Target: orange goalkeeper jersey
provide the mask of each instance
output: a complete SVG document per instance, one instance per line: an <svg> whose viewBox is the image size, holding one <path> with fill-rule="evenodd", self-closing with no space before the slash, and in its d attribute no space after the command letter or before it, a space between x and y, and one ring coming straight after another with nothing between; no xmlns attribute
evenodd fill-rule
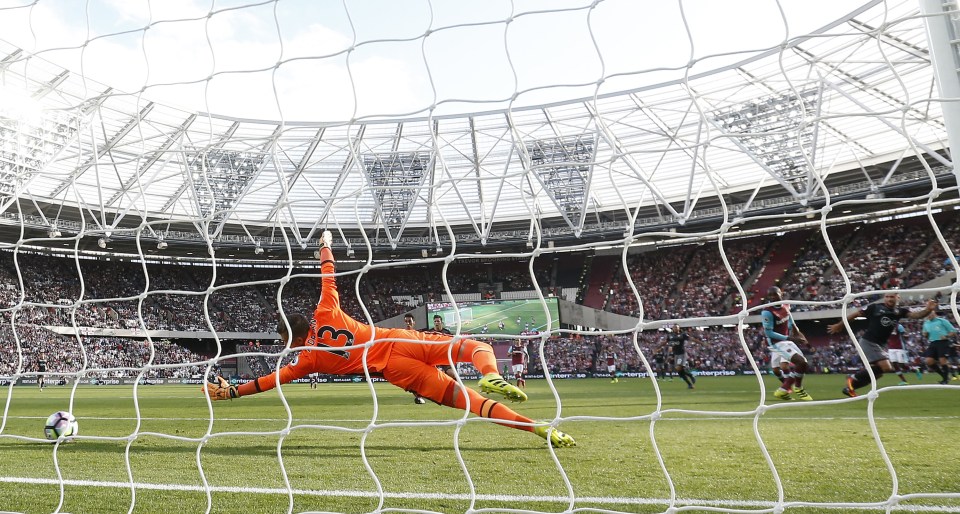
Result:
<svg viewBox="0 0 960 514"><path fill-rule="evenodd" d="M294 362L280 369L280 382L285 383L315 373L345 375L364 374L364 356L366 352L366 364L371 374L381 373L385 368L395 341L405 339L417 341L449 341L453 338L449 335L426 333L412 330L376 327L357 321L341 310L339 296L334 275L335 269L332 253L327 247L321 250L321 270L323 274L320 301L314 313L309 334L303 348L298 351ZM264 391L276 386L276 374L272 373L253 382L256 391ZM248 390L244 387L240 393L248 395ZM366 347L355 347L366 343L373 343Z"/></svg>
<svg viewBox="0 0 960 514"><path fill-rule="evenodd" d="M382 340L388 330L374 327L357 321L341 310L340 300L334 275L335 267L331 253L325 248L321 256L322 261L321 298L311 321L311 329L305 345L319 350L302 350L293 365L294 368L303 369L308 373L315 372L334 374L363 374L364 347L352 348L354 346L372 342L375 337ZM381 372L386 364L391 345L384 341L370 345L366 350L366 363L371 373ZM338 350L323 350L328 348L338 348Z"/></svg>

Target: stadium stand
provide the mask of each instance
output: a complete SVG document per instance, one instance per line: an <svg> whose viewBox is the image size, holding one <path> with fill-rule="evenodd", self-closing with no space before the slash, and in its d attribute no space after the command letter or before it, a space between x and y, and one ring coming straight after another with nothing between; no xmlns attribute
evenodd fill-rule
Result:
<svg viewBox="0 0 960 514"><path fill-rule="evenodd" d="M4 325L0 333L4 374L14 373L17 339L28 359L42 346L62 355L58 372L78 371L81 360L76 338L56 334L43 327L140 328L151 330L207 331L205 309L215 330L273 334L278 318L276 299L279 291L284 310L310 312L320 298L316 270L298 271L279 289L287 268L227 266L212 267L64 258L54 256L0 251L0 296ZM738 293L714 244L661 247L628 256L627 269L640 294L644 319L659 320L728 314L739 309ZM936 279L950 271L945 251L925 218L921 217L829 228L833 249L840 254L855 293L873 289L912 287ZM724 241L724 251L738 281L752 294L751 305L757 305L757 292L772 284L781 284L788 299L812 301L842 300L844 285L818 229L780 238L775 235ZM410 264L403 273L375 268L366 273L348 271L338 278L342 303L349 314L366 320L358 293L374 323L443 296L443 262ZM610 312L639 318L641 309L615 256L595 257L583 252L539 259L533 269L545 295L566 284L581 282L582 303L604 304ZM544 350L549 367L557 373L580 373L599 369L598 356L612 350L622 357L623 370L644 371L631 337L554 337L549 338ZM533 288L527 260L482 261L468 260L450 264L447 274L452 293L481 292L485 287L517 292ZM698 332L707 345L693 345L690 356L696 370L745 369L749 367L735 330L715 328ZM147 354L142 340L85 337L89 368L104 368L104 376L143 365ZM845 340L813 334L815 369L830 371L856 365L857 357ZM174 343L157 343L157 362L198 362L205 358ZM944 213L937 220L949 247L960 247L960 221ZM638 344L649 356L664 345L661 331L642 331ZM754 331L746 331L746 343L762 367L767 358ZM258 375L275 369L276 358L253 358L250 365ZM279 352L281 347L241 345L237 351ZM794 304L794 312L831 307ZM157 377L167 371L150 369ZM200 365L189 373L203 373ZM206 299L203 292L215 288ZM140 327L138 313L146 326Z"/></svg>

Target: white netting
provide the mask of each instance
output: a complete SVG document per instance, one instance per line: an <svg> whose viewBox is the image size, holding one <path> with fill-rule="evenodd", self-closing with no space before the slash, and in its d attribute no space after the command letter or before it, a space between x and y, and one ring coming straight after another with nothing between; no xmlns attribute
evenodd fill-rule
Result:
<svg viewBox="0 0 960 514"><path fill-rule="evenodd" d="M959 201L949 148L952 98L941 101L927 28L948 32L938 58L953 59L957 6L873 1L818 5L757 2L732 8L721 2L444 2L72 2L0 0L0 376L7 386L0 436L6 463L0 475L0 510L19 511L541 512L916 510L960 511L960 483L949 470L958 402L950 385L898 388L882 377L853 400L839 396L844 374L863 367L854 324L833 338L823 328L895 288L910 307L937 296L947 318L957 324ZM579 446L554 450L536 436L453 409L413 405L412 396L369 376L315 376L318 389L297 383L231 402L211 403L198 387L214 374L242 383L276 372L299 355L276 339L277 320L316 307L321 276L315 253L322 229L332 230L343 309L357 319L395 327L409 310L423 328L441 311L450 330L490 341L502 367L517 339L530 343L529 400L515 411L571 433ZM776 401L757 322L767 286L780 284L811 341L808 386L817 403ZM675 364L663 328L696 326L686 357L701 379L695 388L671 377ZM75 443L46 444L42 420L63 409L80 421ZM915 356L925 348L920 322L910 321L906 346ZM466 362L456 369L465 386L475 388L478 370ZM614 356L620 380L607 374L607 355Z"/></svg>

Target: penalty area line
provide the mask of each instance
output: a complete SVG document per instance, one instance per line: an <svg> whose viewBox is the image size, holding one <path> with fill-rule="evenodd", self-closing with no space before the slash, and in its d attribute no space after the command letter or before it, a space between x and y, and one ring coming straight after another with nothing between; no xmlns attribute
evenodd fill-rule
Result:
<svg viewBox="0 0 960 514"><path fill-rule="evenodd" d="M17 477L0 477L0 483L28 484L33 485L55 485L111 488L151 490L189 492L234 493L283 495L290 493L297 495L336 497L381 498L380 494L368 491L348 490L318 490L252 487L228 486L211 486L207 488L195 485L116 482L110 481L69 480ZM468 501L472 499L484 501L499 501L515 503L528 502L549 502L568 503L570 498L563 496L494 495L486 494L477 495L440 493L396 493L384 492L381 497L399 499L453 500ZM744 500L714 500L678 498L674 505L683 506L703 506L724 508L749 507L771 508L777 505L772 501ZM659 498L593 497L576 497L576 502L582 504L627 505L670 505L669 499ZM891 510L913 512L960 512L959 506L894 505ZM819 508L841 510L853 507L866 510L886 511L888 506L848 504L842 505L814 505ZM797 502L785 502L786 506Z"/></svg>

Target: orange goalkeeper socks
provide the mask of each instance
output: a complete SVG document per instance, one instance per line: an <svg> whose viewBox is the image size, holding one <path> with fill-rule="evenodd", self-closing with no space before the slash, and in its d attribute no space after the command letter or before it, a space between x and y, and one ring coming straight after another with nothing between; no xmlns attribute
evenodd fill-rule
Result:
<svg viewBox="0 0 960 514"><path fill-rule="evenodd" d="M494 400L485 397L473 390L468 388L455 388L462 391L465 390L470 398L470 412L478 416L494 419L526 423L533 423L533 420L517 413L508 407ZM466 409L466 399L463 394L456 394L454 401L454 407L461 409ZM533 431L533 427L503 423L497 423L502 425L526 431Z"/></svg>

